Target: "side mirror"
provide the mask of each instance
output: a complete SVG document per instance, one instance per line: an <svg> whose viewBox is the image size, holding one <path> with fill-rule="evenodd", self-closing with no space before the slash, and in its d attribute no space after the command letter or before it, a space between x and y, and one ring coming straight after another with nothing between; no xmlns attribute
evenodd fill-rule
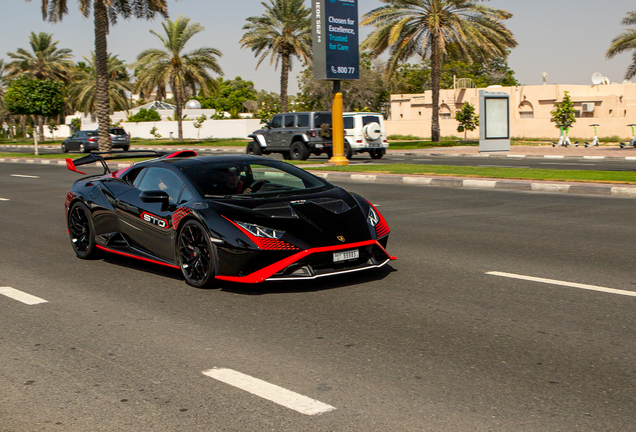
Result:
<svg viewBox="0 0 636 432"><path fill-rule="evenodd" d="M159 190L151 190L149 191L144 191L140 194L140 198L142 202L147 203L161 203L161 209L164 210L169 207L169 200L170 200L169 196L166 192Z"/></svg>
<svg viewBox="0 0 636 432"><path fill-rule="evenodd" d="M272 127L270 122L267 122L265 125L265 126L267 129L271 129Z"/></svg>

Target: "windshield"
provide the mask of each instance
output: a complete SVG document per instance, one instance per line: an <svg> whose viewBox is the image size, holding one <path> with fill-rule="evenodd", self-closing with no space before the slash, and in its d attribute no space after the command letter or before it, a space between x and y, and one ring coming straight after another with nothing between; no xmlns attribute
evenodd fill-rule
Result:
<svg viewBox="0 0 636 432"><path fill-rule="evenodd" d="M321 179L291 165L274 161L263 161L256 164L242 162L225 162L191 166L182 168L182 172L199 190L202 195L207 197L244 196L254 195L261 196L294 194L312 189L325 187L329 185Z"/></svg>

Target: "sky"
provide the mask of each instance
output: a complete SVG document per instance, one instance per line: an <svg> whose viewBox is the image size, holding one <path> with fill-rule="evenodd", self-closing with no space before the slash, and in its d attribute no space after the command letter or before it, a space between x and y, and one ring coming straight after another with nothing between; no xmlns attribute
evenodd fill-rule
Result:
<svg viewBox="0 0 636 432"><path fill-rule="evenodd" d="M510 54L508 62L520 84L533 85L542 83L542 72L548 72L548 84L591 84L591 76L598 71L613 81L622 82L631 58L631 53L622 54L608 61L604 57L612 39L625 29L620 23L629 11L636 10L636 3L632 0L491 0L485 3L492 7L505 9L514 15L505 23L520 44ZM260 0L167 0L170 19L183 15L205 26L205 31L195 36L186 47L185 52L203 46L219 49L224 55L218 60L226 78L230 79L238 76L254 82L256 88L279 93L280 87L280 72L266 60L256 70L257 60L249 49L242 49L239 43L247 17L261 15L264 10ZM77 62L94 50L93 17L86 19L78 12L77 0L69 0L69 14L60 23L54 24L42 21L41 0L0 0L0 58L9 61L8 52L14 52L19 48L30 49L28 39L31 32L52 32L54 40L59 40L58 48L71 48ZM144 48L161 48L159 39L150 33L150 28L162 34L161 19L150 21L133 19L121 21L109 31L108 50L130 65ZM295 61L290 77L289 94L296 94L298 87L296 77L301 70L301 64ZM360 15L384 4L378 0L358 0ZM360 30L361 41L373 29L363 26Z"/></svg>

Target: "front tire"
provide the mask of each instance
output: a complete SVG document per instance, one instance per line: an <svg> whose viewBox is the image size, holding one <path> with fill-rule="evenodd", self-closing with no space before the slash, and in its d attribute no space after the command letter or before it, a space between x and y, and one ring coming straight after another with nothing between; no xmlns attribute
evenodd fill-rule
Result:
<svg viewBox="0 0 636 432"><path fill-rule="evenodd" d="M217 257L215 249L211 242L210 237L205 228L200 223L195 220L188 220L179 231L177 242L177 257L178 263L187 284L197 288L211 287L215 283L216 263Z"/></svg>
<svg viewBox="0 0 636 432"><path fill-rule="evenodd" d="M309 155L309 151L303 142L298 141L294 141L290 149L290 156L291 160L306 160Z"/></svg>
<svg viewBox="0 0 636 432"><path fill-rule="evenodd" d="M249 143L246 148L246 154L250 155L254 155L258 156L262 154L262 150L260 146L256 142L252 141L254 142Z"/></svg>
<svg viewBox="0 0 636 432"><path fill-rule="evenodd" d="M67 223L72 246L78 258L83 259L94 259L99 255L99 251L96 246L95 237L95 231L90 212L86 205L78 201L71 208L69 212Z"/></svg>
<svg viewBox="0 0 636 432"><path fill-rule="evenodd" d="M85 153L86 152L86 148L85 148L84 144L80 144L79 149L79 150L81 153Z"/></svg>
<svg viewBox="0 0 636 432"><path fill-rule="evenodd" d="M63 142L61 145L61 151L64 153L68 153L68 150L65 144Z"/></svg>

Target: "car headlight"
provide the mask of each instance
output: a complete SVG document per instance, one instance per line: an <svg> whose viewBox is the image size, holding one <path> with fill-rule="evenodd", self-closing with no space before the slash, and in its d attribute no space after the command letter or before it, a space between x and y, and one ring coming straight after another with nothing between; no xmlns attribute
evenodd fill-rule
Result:
<svg viewBox="0 0 636 432"><path fill-rule="evenodd" d="M235 221L236 224L247 231L251 234L257 237L275 239L280 239L284 236L285 232L280 230L265 227L254 224L250 224L248 223Z"/></svg>
<svg viewBox="0 0 636 432"><path fill-rule="evenodd" d="M377 213L372 206L369 207L368 222L369 224L374 227L380 222L380 219Z"/></svg>

